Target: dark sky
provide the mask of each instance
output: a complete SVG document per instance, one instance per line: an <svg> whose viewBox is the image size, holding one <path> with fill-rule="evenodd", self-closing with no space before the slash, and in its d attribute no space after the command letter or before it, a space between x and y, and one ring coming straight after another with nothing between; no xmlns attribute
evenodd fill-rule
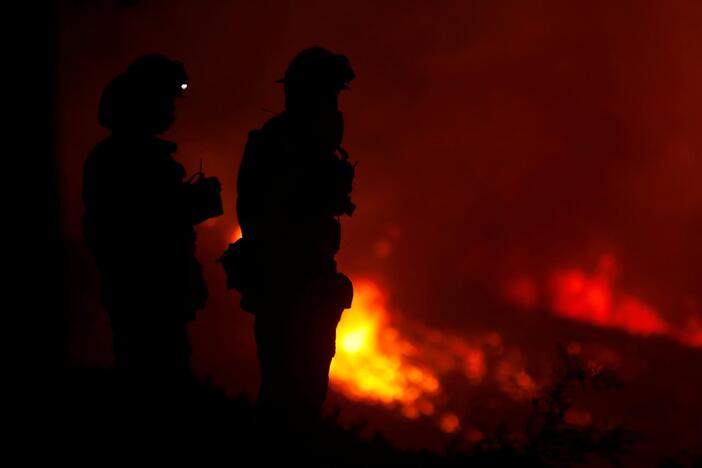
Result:
<svg viewBox="0 0 702 468"><path fill-rule="evenodd" d="M73 253L74 357L83 364L100 364L109 359L105 317L95 304L95 275L80 239L82 163L93 145L106 134L95 122L100 89L141 53L160 52L183 61L190 77L189 97L178 102L178 121L167 137L179 143L177 157L191 173L203 157L205 171L222 179L226 214L215 225L199 229L199 249L212 290L212 303L193 326L196 363L232 388L256 388L250 318L236 308L238 299L223 289L223 273L213 264L235 227L234 182L247 132L270 117L262 108L281 110L283 90L275 83L297 50L317 44L348 55L358 77L341 100L347 126L345 148L359 162L355 187L356 215L345 221L340 266L354 276L374 278L387 290L391 307L410 319L440 330L466 331L496 329L528 355L545 357L559 340L579 339L604 346L623 341L628 349L619 350L641 396L631 410L634 419L655 428L686 424L675 415L691 407L701 418L700 403L691 403L700 384L700 348L691 349L666 338L641 338L543 316L525 316L506 307L503 284L510 278L523 275L544 286L551 272L567 267L592 272L602 254L612 254L619 268L617 287L651 307L668 323L684 329L691 317L701 317L702 285L702 4L694 1L450 1L344 2L314 1L199 2L151 0L125 8L108 1L65 2L61 9L58 49L58 132L64 236ZM659 410L667 416L645 419L647 402L683 398L677 409ZM699 428L688 440L702 440Z"/></svg>

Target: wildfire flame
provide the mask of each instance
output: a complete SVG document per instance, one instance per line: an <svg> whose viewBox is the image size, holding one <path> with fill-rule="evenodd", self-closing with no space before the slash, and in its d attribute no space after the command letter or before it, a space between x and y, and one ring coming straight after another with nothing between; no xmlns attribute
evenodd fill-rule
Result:
<svg viewBox="0 0 702 468"><path fill-rule="evenodd" d="M230 237L229 243L234 243L238 240L242 238L243 236L242 230L240 226L236 226L236 227Z"/></svg>
<svg viewBox="0 0 702 468"><path fill-rule="evenodd" d="M381 404L399 410L407 418L432 417L439 428L448 434L462 429L468 438L479 440L481 434L468 427L464 428L458 416L449 409L442 380L449 374L463 374L469 385L494 384L499 391L515 401L525 401L537 394L544 381L538 381L530 374L519 350L507 348L500 334L491 331L469 339L454 336L407 320L388 310L386 295L379 285L366 279L354 279L355 294L352 308L344 312L337 329L337 348L330 372L330 381L333 388L352 400ZM702 322L692 317L684 329L671 325L654 309L630 294L615 290L617 264L613 256L607 255L601 258L594 275L575 269L553 271L547 286L540 288L528 276L522 276L507 284L506 298L524 309L546 305L555 315L604 327L618 328L637 335L665 334L691 346L702 346ZM589 414L575 411L567 417L572 424L586 425L590 423ZM617 365L618 355L603 351L591 358L595 361ZM581 344L570 343L568 353L581 354Z"/></svg>
<svg viewBox="0 0 702 468"><path fill-rule="evenodd" d="M416 416L423 410L428 413L433 413L433 406L421 403L426 402L440 391L440 383L434 371L428 368L413 364L411 359L418 351L414 345L402 338L397 330L389 325L383 296L380 290L375 284L365 281L357 281L355 285L355 294L353 307L345 312L337 328L337 351L330 370L331 382L349 398L357 400L366 400L383 403L387 405L398 404L402 409L403 413L409 416Z"/></svg>
<svg viewBox="0 0 702 468"><path fill-rule="evenodd" d="M500 334L491 332L471 342L404 320L388 311L386 295L376 283L358 278L354 283L355 294L352 308L345 311L337 328L337 343L336 354L330 369L330 380L333 388L352 400L382 404L390 408L399 409L405 417L413 419L423 416L432 416L442 431L451 433L461 429L461 422L456 414L444 407L442 378L451 373L461 373L470 384L478 385L487 377L493 378L502 392L517 401L532 397L538 386L525 370L519 352L505 350Z"/></svg>
<svg viewBox="0 0 702 468"><path fill-rule="evenodd" d="M646 336L654 334L666 335L688 346L702 346L702 323L698 317L692 315L683 327L673 325L652 307L632 295L616 290L617 264L616 259L611 255L607 254L600 257L595 273L591 274L579 269L565 269L552 272L546 292L548 307L554 314L564 318L589 323L600 327L621 329L631 334ZM505 290L507 298L511 303L527 309L535 309L539 304L539 289L534 281L527 277L521 275L507 282Z"/></svg>
<svg viewBox="0 0 702 468"><path fill-rule="evenodd" d="M588 322L603 327L610 327L622 329L634 334L646 335L669 333L670 327L657 312L634 297L626 294L615 294L613 284L616 274L616 264L612 256L606 255L600 258L596 274L589 276L578 270L557 271L551 277L551 307L558 315L568 318Z"/></svg>
<svg viewBox="0 0 702 468"><path fill-rule="evenodd" d="M447 434L461 430L468 440L475 442L484 436L474 428L464 426L458 415L450 409L442 380L448 375L463 374L469 385L492 384L503 394L516 401L525 401L537 394L541 385L527 370L522 354L517 349L507 349L499 332L489 332L467 339L448 334L405 319L389 311L385 292L378 284L367 279L355 278L354 282L354 298L352 307L345 311L337 328L336 353L330 368L330 383L333 389L351 400L383 405L396 410L409 419L431 417L439 429ZM601 256L596 273L590 274L578 269L557 270L551 274L547 286L540 287L529 276L519 276L507 282L505 292L508 301L525 309L533 309L544 305L557 316L601 326L616 328L638 335L665 334L691 346L702 346L702 320L692 316L684 329L673 327L655 310L635 297L615 290L617 263L611 255ZM592 419L586 411L573 411L566 416L571 425L589 425ZM572 342L568 347L568 353L580 354L582 346ZM237 226L230 238L233 243L243 235Z"/></svg>

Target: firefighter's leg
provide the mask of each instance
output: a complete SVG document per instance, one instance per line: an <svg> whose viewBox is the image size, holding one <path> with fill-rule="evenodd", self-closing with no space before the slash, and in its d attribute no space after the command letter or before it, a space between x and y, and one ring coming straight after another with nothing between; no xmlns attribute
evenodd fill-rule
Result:
<svg viewBox="0 0 702 468"><path fill-rule="evenodd" d="M254 331L258 357L261 380L257 405L259 417L262 421L269 421L265 424L280 424L288 410L292 389L291 365L289 327L288 322L277 313L273 318L271 313L258 313L254 322Z"/></svg>

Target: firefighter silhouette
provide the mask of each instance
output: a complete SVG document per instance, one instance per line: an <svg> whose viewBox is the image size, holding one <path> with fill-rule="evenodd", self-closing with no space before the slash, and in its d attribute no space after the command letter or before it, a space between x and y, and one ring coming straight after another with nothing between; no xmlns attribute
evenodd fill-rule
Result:
<svg viewBox="0 0 702 468"><path fill-rule="evenodd" d="M84 237L96 261L102 282L101 300L108 312L111 324L116 368L139 381L169 385L190 378L190 349L186 326L206 303L208 292L195 251L196 236L193 226L207 218L221 214L220 187L216 178L200 177L197 183L187 183L185 169L173 157L178 145L157 137L169 129L174 120L175 100L187 89L187 77L181 63L156 54L139 58L105 88L100 102L99 123L112 132L90 152L84 167L83 197L85 210Z"/></svg>
<svg viewBox="0 0 702 468"><path fill-rule="evenodd" d="M302 432L316 423L327 394L330 364L335 352L336 328L344 309L350 307L353 293L350 279L337 271L335 256L340 247L340 216L352 214L355 208L350 196L355 169L341 145L344 131L343 117L338 104L339 94L355 76L347 57L316 47L301 51L291 62L281 82L285 92L285 109L258 129L250 132L237 180L237 213L243 236L226 251L221 260L228 276L228 286L241 292L241 307L255 315L254 330L261 375L258 408L262 424L269 426L293 426Z"/></svg>

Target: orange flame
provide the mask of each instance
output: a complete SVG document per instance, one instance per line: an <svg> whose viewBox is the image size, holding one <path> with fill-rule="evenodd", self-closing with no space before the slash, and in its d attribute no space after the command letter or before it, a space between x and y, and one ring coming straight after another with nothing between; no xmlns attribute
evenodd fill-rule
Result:
<svg viewBox="0 0 702 468"><path fill-rule="evenodd" d="M632 296L621 294L615 295L613 288L614 272L615 265L614 260L611 256L603 256L600 260L598 269L595 275L589 276L578 270L557 271L551 277L551 306L556 313L564 317L587 322L604 327L620 328L633 334L648 335L656 333L662 334L670 331L667 324L658 313Z"/></svg>
<svg viewBox="0 0 702 468"><path fill-rule="evenodd" d="M412 363L411 358L416 352L415 346L400 337L399 332L388 324L388 318L385 308L385 299L378 287L370 282L360 281L355 284L355 296L352 308L344 313L337 329L337 346L336 355L331 365L330 376L333 385L351 399L376 401L390 405L395 404L400 405L404 414L415 417L419 415L422 402L439 392L440 386L438 378L432 370ZM424 404L423 409L430 412L429 407Z"/></svg>
<svg viewBox="0 0 702 468"><path fill-rule="evenodd" d="M613 255L601 255L595 274L590 274L578 269L557 270L551 274L548 291L549 305L554 314L569 319L588 323L601 327L621 329L631 334L646 336L654 334L667 335L689 346L702 346L702 327L698 318L691 317L685 327L677 327L668 322L659 312L632 295L615 290L617 263ZM507 282L505 292L508 301L523 308L534 308L537 288L534 282L523 275Z"/></svg>
<svg viewBox="0 0 702 468"><path fill-rule="evenodd" d="M229 243L235 243L235 242L243 237L243 235L241 227L237 225L234 231L230 237Z"/></svg>
<svg viewBox="0 0 702 468"><path fill-rule="evenodd" d="M448 433L453 433L460 428L460 422L458 417L454 414L449 413L443 416L440 420L440 427L443 432Z"/></svg>
<svg viewBox="0 0 702 468"><path fill-rule="evenodd" d="M337 349L330 371L330 381L333 388L353 400L380 404L399 409L404 416L411 419L438 414L436 422L440 429L447 433L457 431L462 425L457 415L440 407L447 402L442 398L443 386L440 379L449 374L461 373L472 385L478 385L488 376L496 381L499 390L518 401L533 396L538 386L522 365L520 353L505 351L501 336L493 332L471 342L392 316L387 309L386 298L379 286L369 280L354 280L355 293L352 308L345 311L337 328Z"/></svg>
<svg viewBox="0 0 702 468"><path fill-rule="evenodd" d="M337 349L330 371L330 386L352 400L380 404L399 410L406 418L432 417L440 430L446 433L461 431L471 440L479 440L482 434L473 428L464 426L459 418L450 408L442 379L449 375L462 374L471 386L486 382L494 384L499 391L515 401L524 401L534 397L543 383L528 373L521 353L513 348L507 348L500 333L492 332L465 339L425 327L390 313L387 307L387 297L377 283L364 279L355 279L354 284L355 293L352 308L345 311L337 328ZM608 255L601 258L596 272L591 274L575 269L554 271L547 286L540 289L530 277L520 276L505 289L508 301L527 309L536 309L545 298L553 313L559 316L600 326L618 328L637 335L665 334L691 346L702 346L702 321L694 317L689 320L685 329L676 328L666 321L658 312L635 297L615 290L616 260ZM573 424L590 425L589 414L584 411L572 411L567 418ZM592 356L593 362L617 365L618 356L600 353ZM568 353L581 354L582 346L578 343L569 343Z"/></svg>

